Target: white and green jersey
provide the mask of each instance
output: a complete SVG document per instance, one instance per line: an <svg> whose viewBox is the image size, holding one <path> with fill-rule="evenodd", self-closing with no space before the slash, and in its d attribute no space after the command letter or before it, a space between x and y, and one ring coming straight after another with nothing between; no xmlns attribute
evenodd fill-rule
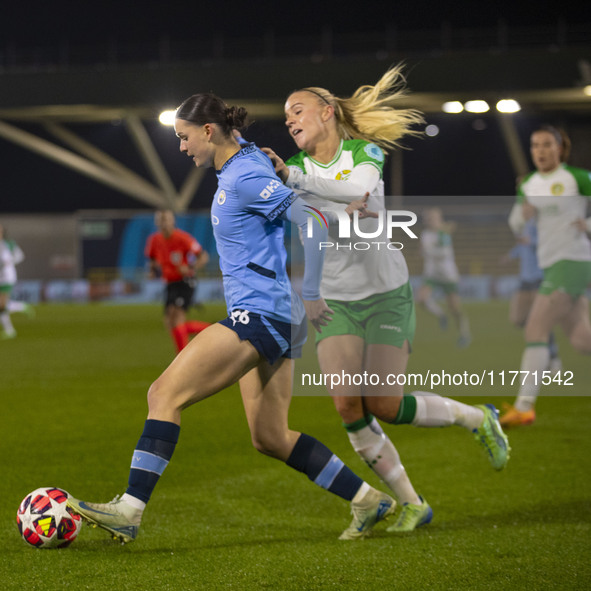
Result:
<svg viewBox="0 0 591 591"><path fill-rule="evenodd" d="M0 240L0 286L14 285L17 279L17 275L15 266L23 260L24 260L24 256L23 252L13 240Z"/></svg>
<svg viewBox="0 0 591 591"><path fill-rule="evenodd" d="M384 153L377 145L363 140L342 140L332 161L325 164L316 161L305 152L300 152L286 162L290 172L287 185L299 192L310 205L318 209L344 210L351 201L362 198L369 191L368 210L378 212L385 210L384 189L382 177ZM388 249L387 223L381 235L370 239L358 238L351 231L351 237L343 238L339 236L337 223L329 226L329 239L334 246L323 249L325 256L321 293L324 298L346 301L354 301L396 289L408 281L408 271L405 259L400 251ZM378 220L371 218L359 220L359 230L366 234L378 230Z"/></svg>
<svg viewBox="0 0 591 591"><path fill-rule="evenodd" d="M425 229L421 234L420 238L421 242L421 249L424 263L423 274L426 279L452 283L457 283L459 280L459 274L455 259L452 241L450 233L442 230Z"/></svg>
<svg viewBox="0 0 591 591"><path fill-rule="evenodd" d="M519 232L524 222L521 212L521 204L526 201L536 208L537 217L538 239L537 255L540 267L544 269L561 260L582 261L591 261L591 243L586 233L577 228L573 223L578 219L585 219L587 207L591 193L591 173L583 169L572 167L564 164L555 170L547 174L536 172L531 173L523 179L518 188L517 202L512 211L509 222L513 230ZM591 229L590 220L587 220L587 228Z"/></svg>

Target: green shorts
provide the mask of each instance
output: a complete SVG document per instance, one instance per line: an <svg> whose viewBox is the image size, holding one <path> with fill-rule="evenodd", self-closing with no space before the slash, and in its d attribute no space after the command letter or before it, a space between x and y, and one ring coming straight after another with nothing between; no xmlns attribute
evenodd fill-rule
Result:
<svg viewBox="0 0 591 591"><path fill-rule="evenodd" d="M15 285L9 284L0 284L0 293L11 293L14 286Z"/></svg>
<svg viewBox="0 0 591 591"><path fill-rule="evenodd" d="M322 333L316 333L316 342L331 336L346 335L356 335L364 339L367 344L384 344L391 345L401 348L406 340L411 345L414 338L416 323L415 309L412 289L409 282L392 291L374 295L358 301L344 301L327 299L326 303L334 312L332 319L327 326L322 327Z"/></svg>
<svg viewBox="0 0 591 591"><path fill-rule="evenodd" d="M549 267L544 269L544 278L538 292L547 296L555 291L561 291L567 293L573 298L577 298L585 294L587 288L591 282L591 262L587 261L577 261L563 260L555 263Z"/></svg>
<svg viewBox="0 0 591 591"><path fill-rule="evenodd" d="M450 282L427 278L424 281L425 284L430 286L435 289L441 289L445 295L449 295L458 292L458 282Z"/></svg>

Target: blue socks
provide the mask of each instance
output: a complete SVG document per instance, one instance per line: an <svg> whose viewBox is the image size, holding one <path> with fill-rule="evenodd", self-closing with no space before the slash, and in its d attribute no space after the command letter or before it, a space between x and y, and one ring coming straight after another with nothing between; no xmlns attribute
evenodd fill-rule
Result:
<svg viewBox="0 0 591 591"><path fill-rule="evenodd" d="M155 486L173 454L180 432L180 427L174 423L148 419L133 454L126 493L147 503ZM286 463L287 465L307 475L309 479L319 486L350 502L363 484L363 480L356 475L336 456L324 445L312 437L301 433Z"/></svg>
<svg viewBox="0 0 591 591"><path fill-rule="evenodd" d="M351 502L364 481L355 474L336 456L324 445L314 438L305 434L301 434L296 443L292 452L286 462L287 465L307 475L309 479L319 486Z"/></svg>
<svg viewBox="0 0 591 591"><path fill-rule="evenodd" d="M176 423L147 419L143 432L133 453L129 477L128 486L126 493L147 503L155 486L173 454L179 436L180 428Z"/></svg>

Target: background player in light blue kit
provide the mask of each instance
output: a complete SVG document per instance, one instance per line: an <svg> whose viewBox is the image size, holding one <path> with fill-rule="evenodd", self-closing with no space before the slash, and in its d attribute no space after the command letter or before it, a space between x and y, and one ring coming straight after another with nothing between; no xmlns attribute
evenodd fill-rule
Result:
<svg viewBox="0 0 591 591"><path fill-rule="evenodd" d="M258 451L275 458L304 473L318 485L351 502L353 522L341 535L341 540L365 537L376 522L394 512L395 500L364 482L327 448L313 437L288 429L288 412L292 392L293 358L299 355L306 336L306 313L317 330L328 323L331 311L318 292L323 265L318 248L322 233L304 241L306 261L302 302L292 289L286 271L283 220L289 220L303 227L309 219L303 201L280 182L268 157L253 144L239 145L232 129L243 127L247 115L245 109L227 106L213 94L198 94L187 99L176 111L175 131L180 140L180 150L192 158L198 167L215 167L218 181L211 214L223 278L228 317L198 334L151 386L148 393L149 414L142 435L133 453L128 488L122 497L105 504L87 503L71 498L68 503L86 519L107 530L125 543L135 539L146 503L172 455L179 436L181 411L238 381L254 446Z"/></svg>

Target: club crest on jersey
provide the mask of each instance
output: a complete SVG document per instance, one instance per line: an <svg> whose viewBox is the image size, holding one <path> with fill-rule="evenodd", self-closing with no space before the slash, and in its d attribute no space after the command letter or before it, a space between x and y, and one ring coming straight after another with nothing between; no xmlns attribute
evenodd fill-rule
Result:
<svg viewBox="0 0 591 591"><path fill-rule="evenodd" d="M384 154L382 150L376 145L370 143L365 146L364 150L368 156L375 160L379 162L384 162Z"/></svg>
<svg viewBox="0 0 591 591"><path fill-rule="evenodd" d="M339 172L337 174L335 178L337 180L347 180L349 177L352 171L347 169Z"/></svg>
<svg viewBox="0 0 591 591"><path fill-rule="evenodd" d="M552 195L557 196L562 195L564 192L564 186L562 183L558 182L554 183L551 187L551 191Z"/></svg>
<svg viewBox="0 0 591 591"><path fill-rule="evenodd" d="M223 205L225 203L226 199L226 194L224 190L222 190L219 194L217 200L217 201L219 205Z"/></svg>

